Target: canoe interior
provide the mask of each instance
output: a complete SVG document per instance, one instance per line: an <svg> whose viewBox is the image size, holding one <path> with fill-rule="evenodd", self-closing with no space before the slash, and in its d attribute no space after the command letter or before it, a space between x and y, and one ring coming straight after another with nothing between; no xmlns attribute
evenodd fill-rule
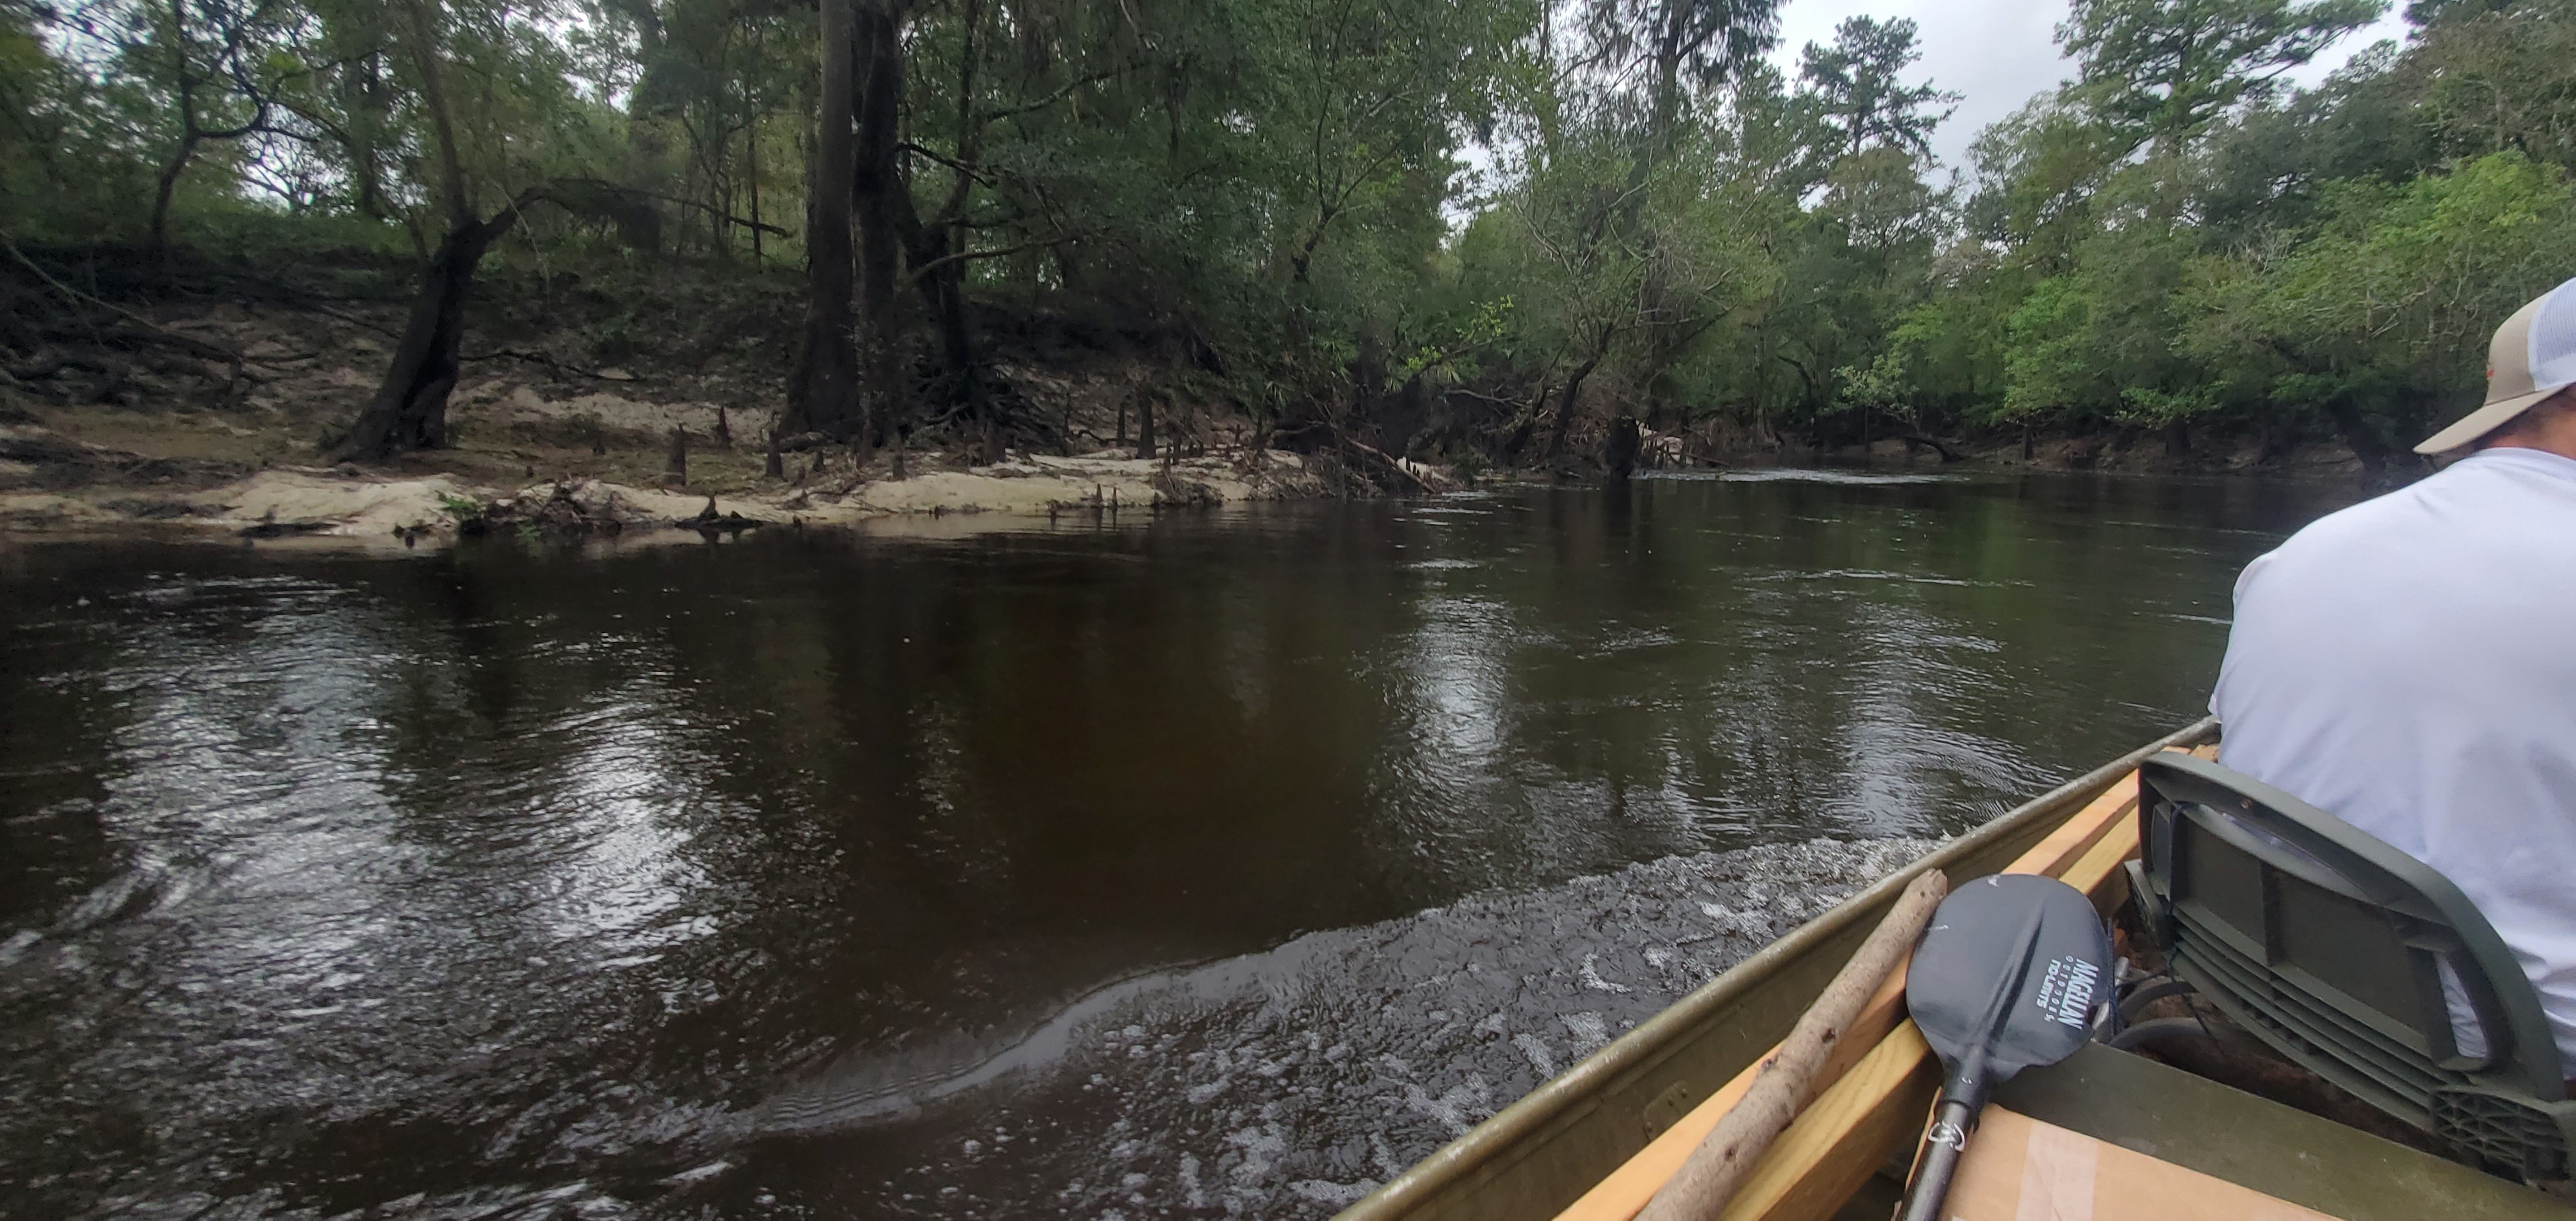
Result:
<svg viewBox="0 0 2576 1221"><path fill-rule="evenodd" d="M2200 1077L2167 1065L2094 1043L2061 1065L2022 1074L1998 1087L1993 1098L1998 1107L2345 1221L2569 1221L2568 1208L2538 1192L2492 1175Z"/></svg>
<svg viewBox="0 0 2576 1221"><path fill-rule="evenodd" d="M1792 932L1510 1106L1340 1214L1343 1221L1543 1220L1552 1217L1784 1037L1911 879L1926 868L1944 868L1954 884L2001 870L2155 751L2215 740L2217 722L2208 718L2126 754L1985 825Z"/></svg>

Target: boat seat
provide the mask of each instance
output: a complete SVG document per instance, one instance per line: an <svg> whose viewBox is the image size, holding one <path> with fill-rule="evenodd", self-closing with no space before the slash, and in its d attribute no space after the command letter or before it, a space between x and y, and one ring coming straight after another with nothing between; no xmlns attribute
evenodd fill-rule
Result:
<svg viewBox="0 0 2576 1221"><path fill-rule="evenodd" d="M2447 878L2410 855L2294 797L2209 761L2165 753L2141 763L2138 817L2142 859L2133 865L2132 887L2146 929L2177 975L2233 1022L2314 1073L2390 1114L2484 1160L2494 1170L2536 1180L2568 1177L2568 1151L2576 1142L2576 1103L2567 1099L2558 1056L2537 995L2491 925Z"/></svg>

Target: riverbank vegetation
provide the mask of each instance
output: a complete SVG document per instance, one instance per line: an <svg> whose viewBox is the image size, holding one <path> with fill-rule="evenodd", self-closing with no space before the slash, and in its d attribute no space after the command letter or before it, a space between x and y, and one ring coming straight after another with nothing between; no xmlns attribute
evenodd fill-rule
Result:
<svg viewBox="0 0 2576 1221"><path fill-rule="evenodd" d="M947 449L969 459L1174 444L1175 422L1246 445L1323 452L1389 487L1419 486L1416 460L1466 468L1609 469L1765 448L1885 443L2034 454L2041 437L2078 465L2108 446L2279 454L2329 443L2378 468L2476 393L2487 329L2576 267L2576 0L2415 0L2406 41L2374 47L2309 91L2284 77L2381 14L2376 0L2076 0L2057 35L2077 74L1977 136L1968 166L1940 165L1929 150L1956 97L1920 75L1913 22L1855 18L1793 58L1778 55L1774 0L493 0L0 0L0 329L8 409L23 415L173 397L213 412L251 410L302 354L198 324L219 307L319 311L381 330L363 380L297 417L326 454L369 462L449 446L450 401L500 367L594 382L622 365L724 381L781 446L845 450L858 471L888 451Z"/></svg>

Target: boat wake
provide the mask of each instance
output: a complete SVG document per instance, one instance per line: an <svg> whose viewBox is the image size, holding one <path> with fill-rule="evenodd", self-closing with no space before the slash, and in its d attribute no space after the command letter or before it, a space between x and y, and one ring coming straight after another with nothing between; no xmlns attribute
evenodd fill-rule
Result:
<svg viewBox="0 0 2576 1221"><path fill-rule="evenodd" d="M746 1154L742 1172L682 1191L669 1203L738 1215L823 1210L854 1215L1327 1216L1780 935L1938 845L1922 840L1819 841L1665 859L1531 893L1480 897L1375 925L1312 934L1260 954L1129 979L1093 992L1002 1047L932 1047L846 1059L768 1099L756 1116L766 1139ZM843 1156L853 1140L870 1146L868 1158ZM850 1168L863 1161L880 1169L863 1181ZM887 1154L909 1169L884 1178Z"/></svg>

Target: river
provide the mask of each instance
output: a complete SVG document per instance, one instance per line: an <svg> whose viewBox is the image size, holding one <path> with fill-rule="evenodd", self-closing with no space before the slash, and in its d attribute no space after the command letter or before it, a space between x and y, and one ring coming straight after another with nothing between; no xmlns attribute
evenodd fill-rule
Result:
<svg viewBox="0 0 2576 1221"><path fill-rule="evenodd" d="M1451 497L899 534L756 533L729 543L548 550L497 543L417 556L141 543L0 546L0 1216L429 1217L1323 1216L1847 891L2037 791L2200 714L2221 651L2234 572L2351 490L2242 480L1752 471L1597 489L1513 488Z"/></svg>

